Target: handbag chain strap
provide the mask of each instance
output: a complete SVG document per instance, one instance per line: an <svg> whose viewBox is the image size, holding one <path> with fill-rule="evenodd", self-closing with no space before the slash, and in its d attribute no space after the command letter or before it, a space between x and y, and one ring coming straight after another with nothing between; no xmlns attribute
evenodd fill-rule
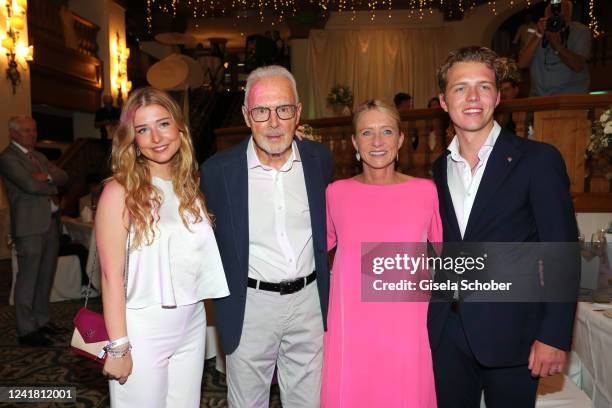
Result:
<svg viewBox="0 0 612 408"><path fill-rule="evenodd" d="M124 271L124 294L127 299L127 286L129 266L129 255L131 239L131 234L130 236L131 228L131 222L128 231L126 253ZM84 308L87 308L88 300L90 295L92 279L93 272L95 271L97 262L97 246L94 246L94 250L91 271L91 275L88 275L88 280L89 280L86 292ZM94 233L92 230L92 234ZM95 241L95 234L94 237Z"/></svg>

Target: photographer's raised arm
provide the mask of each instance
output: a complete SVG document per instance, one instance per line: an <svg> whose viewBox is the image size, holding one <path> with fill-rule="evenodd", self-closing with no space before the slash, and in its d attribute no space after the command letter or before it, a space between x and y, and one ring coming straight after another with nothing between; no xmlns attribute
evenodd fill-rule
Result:
<svg viewBox="0 0 612 408"><path fill-rule="evenodd" d="M538 21L536 30L531 29L527 31L531 34L527 42L524 47L520 50L519 55L518 62L519 68L524 69L529 68L537 48L540 46L543 35L546 25L547 17L541 17Z"/></svg>
<svg viewBox="0 0 612 408"><path fill-rule="evenodd" d="M586 58L583 56L569 49L568 47L564 46L561 40L561 36L559 32L553 33L546 31L544 34L550 45L552 49L556 51L557 54L564 64L568 66L572 71L576 72L580 72L583 70L586 63Z"/></svg>
<svg viewBox="0 0 612 408"><path fill-rule="evenodd" d="M518 65L520 69L526 69L530 67L533 58L536 50L540 46L541 40L536 34L532 34L528 41L525 45L521 50L519 54L518 61Z"/></svg>

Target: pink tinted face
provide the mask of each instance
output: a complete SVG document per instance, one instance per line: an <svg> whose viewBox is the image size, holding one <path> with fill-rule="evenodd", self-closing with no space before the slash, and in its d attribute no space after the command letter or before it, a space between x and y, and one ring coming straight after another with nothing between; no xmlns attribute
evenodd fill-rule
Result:
<svg viewBox="0 0 612 408"><path fill-rule="evenodd" d="M246 124L251 128L256 147L269 155L278 155L288 151L293 140L300 115L301 107L297 102L290 81L283 77L268 77L257 80L250 89L247 101L247 107L242 109ZM278 106L297 105L294 117L289 119L280 119L275 110ZM269 119L263 122L255 122L250 111L257 108L267 108L271 109Z"/></svg>
<svg viewBox="0 0 612 408"><path fill-rule="evenodd" d="M478 62L462 62L454 64L449 70L447 77L447 85L445 93L440 95L441 107L448 112L456 129L468 132L477 132L492 124L494 111L500 100L500 94L496 88L495 73L486 64Z"/></svg>
<svg viewBox="0 0 612 408"><path fill-rule="evenodd" d="M170 113L163 107L159 105L149 105L138 108L134 115L134 119L135 141L143 155L149 162L151 166L162 165L167 165L180 148L181 140L180 133Z"/></svg>

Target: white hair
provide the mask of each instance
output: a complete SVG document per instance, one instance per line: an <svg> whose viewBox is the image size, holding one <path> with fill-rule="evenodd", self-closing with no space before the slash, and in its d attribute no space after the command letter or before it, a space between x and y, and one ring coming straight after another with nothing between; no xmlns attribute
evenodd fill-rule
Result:
<svg viewBox="0 0 612 408"><path fill-rule="evenodd" d="M30 116L24 115L17 115L9 118L8 122L8 126L9 130L15 131L19 131L21 128L21 123L25 120L31 119L33 120Z"/></svg>
<svg viewBox="0 0 612 408"><path fill-rule="evenodd" d="M271 65L257 68L249 74L246 84L244 102L244 106L247 106L248 97L252 86L256 81L264 78L277 77L281 77L285 78L289 81L294 94L296 103L299 101L295 78L293 76L286 68L278 65Z"/></svg>

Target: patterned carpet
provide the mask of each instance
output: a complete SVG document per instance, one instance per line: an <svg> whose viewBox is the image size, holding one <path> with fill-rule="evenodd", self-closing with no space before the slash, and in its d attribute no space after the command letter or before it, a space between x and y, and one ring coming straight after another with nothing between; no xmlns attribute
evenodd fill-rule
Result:
<svg viewBox="0 0 612 408"><path fill-rule="evenodd" d="M65 334L54 339L54 344L47 348L36 348L17 346L14 307L7 305L6 277L11 275L5 271L6 267L3 261L0 266L0 329L3 334L0 338L0 386L65 386L76 387L77 407L109 407L109 401L107 380L101 375L100 365L81 357L69 350L69 344L73 329L72 320L77 311L83 304L79 301L52 303L52 321L61 328L67 330ZM227 406L225 376L215 371L215 362L213 358L206 363L202 387L201 407L221 408ZM17 404L0 403L0 407L74 407L75 404L58 403L50 404L21 403ZM270 407L281 408L278 387L273 386ZM101 310L100 299L94 299L91 309Z"/></svg>

